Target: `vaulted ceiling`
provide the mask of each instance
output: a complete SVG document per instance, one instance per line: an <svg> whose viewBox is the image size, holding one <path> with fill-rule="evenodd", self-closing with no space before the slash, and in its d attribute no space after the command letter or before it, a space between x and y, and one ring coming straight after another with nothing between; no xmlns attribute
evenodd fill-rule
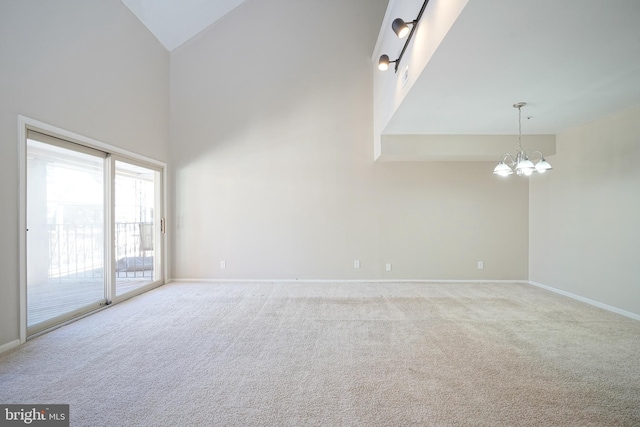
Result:
<svg viewBox="0 0 640 427"><path fill-rule="evenodd" d="M157 38L170 52L205 29L246 0L121 0Z"/></svg>
<svg viewBox="0 0 640 427"><path fill-rule="evenodd" d="M640 102L640 1L636 0L470 0L383 131L388 134L512 134L517 131L517 113L510 107L514 102L525 101L529 104L522 114L532 118L523 125L523 133L553 134ZM241 0L122 0L163 44L171 52L241 4ZM424 13L429 14L432 7L447 7L443 0L432 0ZM415 3L415 15L422 4L422 0L390 0L391 4L400 2ZM407 21L415 16L402 16Z"/></svg>

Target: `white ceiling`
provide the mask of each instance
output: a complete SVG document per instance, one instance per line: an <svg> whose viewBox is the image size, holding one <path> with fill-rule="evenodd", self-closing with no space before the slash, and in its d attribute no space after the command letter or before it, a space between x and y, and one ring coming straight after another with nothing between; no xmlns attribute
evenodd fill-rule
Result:
<svg viewBox="0 0 640 427"><path fill-rule="evenodd" d="M511 105L522 100L529 104L523 110L523 133L554 134L571 127L582 124L640 102L640 0L470 0L385 129L384 134L517 134L517 112ZM424 14L430 13L428 4Z"/></svg>
<svg viewBox="0 0 640 427"><path fill-rule="evenodd" d="M123 2L170 52L202 31L246 0L122 0Z"/></svg>
<svg viewBox="0 0 640 427"><path fill-rule="evenodd" d="M523 109L523 117L531 116L531 120L523 120L523 133L553 134L640 102L640 0L469 0L467 5L384 130L384 134L517 134L517 111L511 107L514 102L524 101L530 104ZM203 30L241 4L245 0L122 0L170 52Z"/></svg>

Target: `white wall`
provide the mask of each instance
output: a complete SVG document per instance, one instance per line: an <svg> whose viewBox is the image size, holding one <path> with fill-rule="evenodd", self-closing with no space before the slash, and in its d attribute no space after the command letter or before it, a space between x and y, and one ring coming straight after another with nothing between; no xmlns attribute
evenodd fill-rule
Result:
<svg viewBox="0 0 640 427"><path fill-rule="evenodd" d="M21 115L162 161L168 161L169 119L169 54L119 0L88 1L84 0L2 0L0 6L0 189L4 206L0 211L0 254L0 269L2 276L0 283L0 346L17 339L19 335L18 206L18 160L17 115Z"/></svg>
<svg viewBox="0 0 640 427"><path fill-rule="evenodd" d="M520 179L502 180L492 175L493 162L444 163L373 163L373 81L371 55L384 13L386 1L356 0L342 1L249 0L194 40L171 54L171 79L172 250L172 269L174 278L298 279L527 279L528 182ZM393 272L384 272L384 263L393 263ZM477 270L478 260L485 261L485 270ZM361 269L352 268L355 259L361 260ZM221 259L227 262L224 271L218 266Z"/></svg>
<svg viewBox="0 0 640 427"><path fill-rule="evenodd" d="M640 168L637 163L640 158L640 105L557 135L557 155L550 159L554 168L553 174L533 178L530 189L530 280L640 315Z"/></svg>

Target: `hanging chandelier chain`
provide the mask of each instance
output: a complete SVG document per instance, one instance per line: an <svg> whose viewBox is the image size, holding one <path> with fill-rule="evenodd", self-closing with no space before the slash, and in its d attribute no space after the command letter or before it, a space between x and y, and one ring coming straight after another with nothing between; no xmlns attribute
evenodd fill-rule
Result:
<svg viewBox="0 0 640 427"><path fill-rule="evenodd" d="M518 140L519 146L519 150L522 150L521 141L521 110L522 106L519 105L518 107L519 123L519 135Z"/></svg>

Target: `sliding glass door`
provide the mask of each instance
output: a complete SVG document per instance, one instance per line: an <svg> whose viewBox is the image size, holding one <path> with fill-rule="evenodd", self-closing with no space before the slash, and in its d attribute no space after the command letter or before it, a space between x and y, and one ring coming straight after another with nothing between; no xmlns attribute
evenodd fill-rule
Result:
<svg viewBox="0 0 640 427"><path fill-rule="evenodd" d="M159 195L157 191L160 187L160 172L143 166L115 159L115 250L116 268L115 279L117 296L140 288L158 279L158 269L156 244L159 240L160 225L156 215L161 209Z"/></svg>
<svg viewBox="0 0 640 427"><path fill-rule="evenodd" d="M105 285L105 164L107 157L105 153L73 145L47 136L30 133L27 145L27 278L28 329L38 325L46 327L57 320L87 310L98 307L106 302Z"/></svg>
<svg viewBox="0 0 640 427"><path fill-rule="evenodd" d="M161 254L162 196L162 169L153 165L76 144L33 131L28 131L26 146L26 218L27 222L26 263L27 334L31 335L65 321L162 282Z"/></svg>

